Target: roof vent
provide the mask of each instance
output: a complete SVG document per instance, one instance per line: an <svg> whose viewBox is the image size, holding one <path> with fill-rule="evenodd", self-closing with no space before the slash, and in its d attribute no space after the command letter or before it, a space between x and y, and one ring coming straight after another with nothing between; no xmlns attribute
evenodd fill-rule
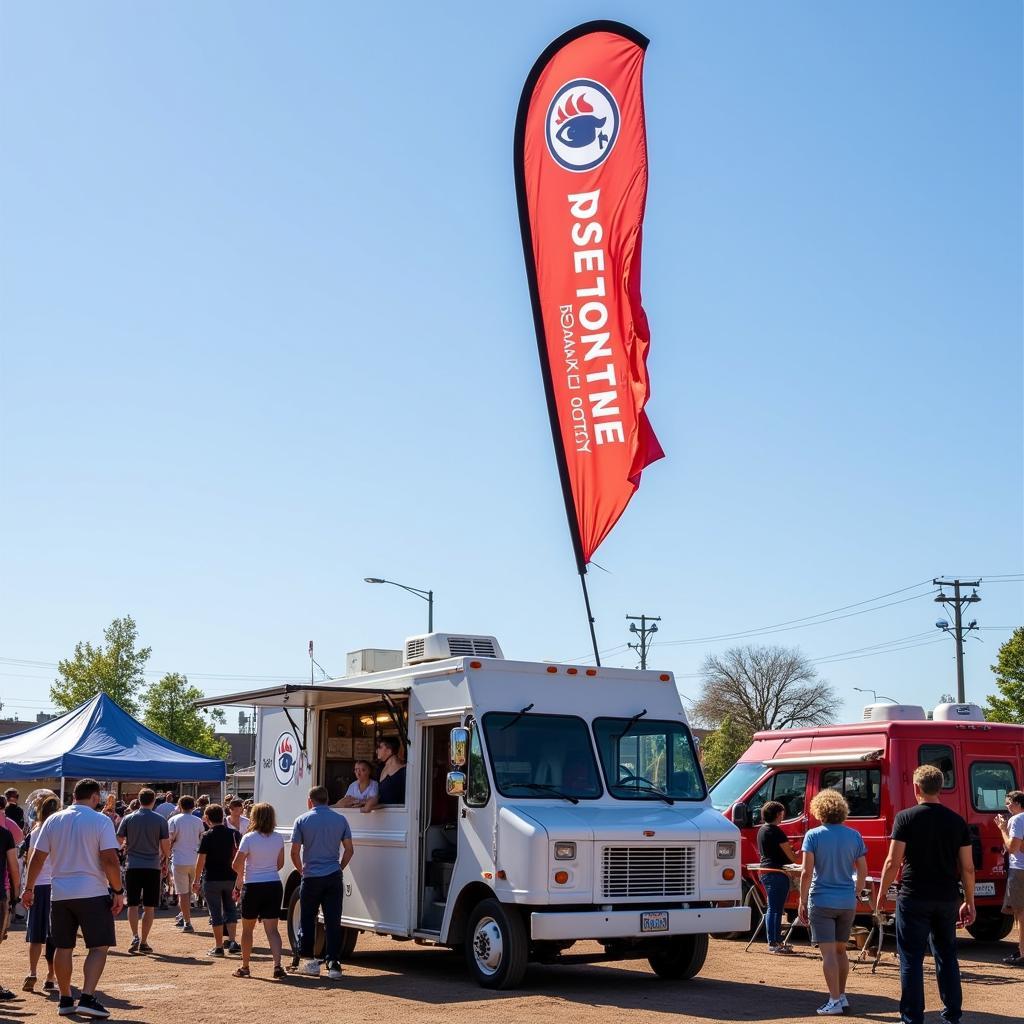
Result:
<svg viewBox="0 0 1024 1024"><path fill-rule="evenodd" d="M985 721L985 716L982 708L974 704L944 703L937 705L933 712L933 721Z"/></svg>
<svg viewBox="0 0 1024 1024"><path fill-rule="evenodd" d="M433 633L408 638L405 643L405 664L410 666L442 660L454 657L469 657L503 659L503 654L495 637L487 636L465 635Z"/></svg>
<svg viewBox="0 0 1024 1024"><path fill-rule="evenodd" d="M886 703L873 703L865 706L863 710L863 721L926 721L926 716L923 706Z"/></svg>

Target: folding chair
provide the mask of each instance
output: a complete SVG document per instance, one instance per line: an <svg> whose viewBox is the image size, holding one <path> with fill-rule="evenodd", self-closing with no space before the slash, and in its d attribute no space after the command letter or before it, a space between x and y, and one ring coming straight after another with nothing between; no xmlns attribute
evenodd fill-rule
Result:
<svg viewBox="0 0 1024 1024"><path fill-rule="evenodd" d="M792 888L793 877L790 873L782 869L748 865L747 869L753 877L756 884L751 888L752 903L760 912L761 918L749 941L745 947L744 952L748 951L766 925L766 919L768 907L768 895L763 883L763 875L768 874L780 874L786 876ZM788 945L790 937L797 924L797 919L793 917L782 943Z"/></svg>

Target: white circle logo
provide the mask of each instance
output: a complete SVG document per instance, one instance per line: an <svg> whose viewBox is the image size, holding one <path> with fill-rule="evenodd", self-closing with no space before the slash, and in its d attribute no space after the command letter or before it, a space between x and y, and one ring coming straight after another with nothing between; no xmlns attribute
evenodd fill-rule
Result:
<svg viewBox="0 0 1024 1024"><path fill-rule="evenodd" d="M545 123L547 144L551 156L563 168L576 172L588 171L600 165L612 150L619 132L620 117L618 105L610 91L598 82L588 79L576 79L564 85L556 92L549 106Z"/></svg>
<svg viewBox="0 0 1024 1024"><path fill-rule="evenodd" d="M276 740L273 758L273 763L276 779L281 786L286 786L291 783L295 775L297 763L296 749L297 745L293 733L284 731Z"/></svg>

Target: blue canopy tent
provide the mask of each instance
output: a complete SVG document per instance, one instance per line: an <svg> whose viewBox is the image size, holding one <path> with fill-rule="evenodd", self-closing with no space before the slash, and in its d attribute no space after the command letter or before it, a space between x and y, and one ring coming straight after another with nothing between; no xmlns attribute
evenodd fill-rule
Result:
<svg viewBox="0 0 1024 1024"><path fill-rule="evenodd" d="M0 740L0 779L31 780L60 777L62 791L64 779L89 777L123 781L174 780L184 782L223 782L226 776L224 761L197 754L156 734L126 712L103 692L69 712L43 724Z"/></svg>

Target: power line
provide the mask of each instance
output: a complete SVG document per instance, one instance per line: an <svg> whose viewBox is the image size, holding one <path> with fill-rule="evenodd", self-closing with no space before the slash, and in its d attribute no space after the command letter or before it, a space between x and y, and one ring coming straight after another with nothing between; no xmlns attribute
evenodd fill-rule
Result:
<svg viewBox="0 0 1024 1024"><path fill-rule="evenodd" d="M839 615L833 615L827 618L821 618L816 621L790 620L794 625L783 624L735 633L701 637L672 641L662 641L657 646L676 646L746 638L806 628L861 615L927 597L929 593L922 593L898 600Z"/></svg>

